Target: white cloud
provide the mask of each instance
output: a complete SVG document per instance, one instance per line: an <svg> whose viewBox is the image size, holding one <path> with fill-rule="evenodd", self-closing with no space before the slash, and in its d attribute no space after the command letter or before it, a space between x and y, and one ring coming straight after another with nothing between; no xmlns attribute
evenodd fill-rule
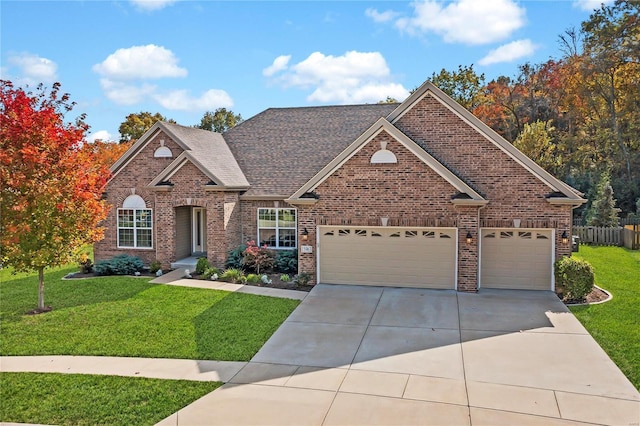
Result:
<svg viewBox="0 0 640 426"><path fill-rule="evenodd" d="M533 54L537 47L528 39L522 39L524 40L519 40L508 43L490 51L487 55L478 61L478 65L487 65L505 62L510 62Z"/></svg>
<svg viewBox="0 0 640 426"><path fill-rule="evenodd" d="M270 66L262 70L263 75L268 77L272 76L276 73L286 69L291 58L291 55L281 55L276 58Z"/></svg>
<svg viewBox="0 0 640 426"><path fill-rule="evenodd" d="M210 89L197 98L190 96L188 90L176 90L161 94L154 94L153 99L165 108L171 110L192 111L213 110L219 108L230 108L234 105L231 97L223 90Z"/></svg>
<svg viewBox="0 0 640 426"><path fill-rule="evenodd" d="M450 2L444 2L437 0L426 0L413 2L414 14L411 18L404 17L396 20L395 25L400 31L415 35L431 32L441 36L446 43L485 44L503 40L525 24L525 9L521 7L513 0L454 0Z"/></svg>
<svg viewBox="0 0 640 426"><path fill-rule="evenodd" d="M134 85L102 78L100 84L107 98L119 105L131 105L142 102L146 97L153 95L157 88L155 85L145 84L139 85Z"/></svg>
<svg viewBox="0 0 640 426"><path fill-rule="evenodd" d="M87 138L87 142L93 143L97 140L100 140L104 142L112 141L114 140L113 136L107 131L105 130L101 130L96 132L92 132Z"/></svg>
<svg viewBox="0 0 640 426"><path fill-rule="evenodd" d="M108 78L121 80L132 79L175 77L185 77L187 74L187 70L178 66L178 60L171 51L161 46L157 46L153 44L143 46L135 46L128 48L119 49L110 55L102 62L93 66L94 71Z"/></svg>
<svg viewBox="0 0 640 426"><path fill-rule="evenodd" d="M592 12L596 9L600 9L602 3L606 5L614 3L614 0L573 0L573 7L583 10L583 11Z"/></svg>
<svg viewBox="0 0 640 426"><path fill-rule="evenodd" d="M368 8L365 12L365 15L370 18L377 23L383 23L388 22L394 19L400 15L399 13L391 10L383 11L385 12L380 12L376 9L372 8Z"/></svg>
<svg viewBox="0 0 640 426"><path fill-rule="evenodd" d="M7 61L10 66L18 68L18 77L15 79L18 84L26 84L33 85L41 83L51 83L57 81L57 64L51 60L37 55L24 52L26 53L12 54L9 56ZM7 69L6 67L3 74Z"/></svg>
<svg viewBox="0 0 640 426"><path fill-rule="evenodd" d="M314 52L306 59L296 64L290 66L274 77L275 81L286 87L293 87L314 90L307 98L308 101L347 103L355 103L376 102L384 99L389 96L402 100L408 96L409 92L402 85L392 82L390 72L385 59L379 52L364 52L350 51L341 56L324 55L320 52Z"/></svg>
<svg viewBox="0 0 640 426"><path fill-rule="evenodd" d="M176 2L176 0L129 0L138 10L145 11L152 11L159 10Z"/></svg>

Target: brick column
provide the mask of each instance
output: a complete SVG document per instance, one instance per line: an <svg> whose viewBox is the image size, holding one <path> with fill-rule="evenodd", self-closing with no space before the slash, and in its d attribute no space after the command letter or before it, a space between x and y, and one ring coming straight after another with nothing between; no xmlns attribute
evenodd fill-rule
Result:
<svg viewBox="0 0 640 426"><path fill-rule="evenodd" d="M461 206L456 208L458 213L458 291L467 292L476 292L478 288L479 234L478 211L478 207L463 207ZM472 243L466 243L467 232L471 233L472 239Z"/></svg>
<svg viewBox="0 0 640 426"><path fill-rule="evenodd" d="M317 272L317 267L316 263L317 255L316 251L317 247L316 223L312 216L312 206L306 206L302 205L297 207L298 215L298 273L302 273L305 272L311 274L312 277L309 283L313 285L316 284ZM302 245L308 245L313 248L312 253L302 253ZM308 241L302 241L302 231L306 228L308 232Z"/></svg>

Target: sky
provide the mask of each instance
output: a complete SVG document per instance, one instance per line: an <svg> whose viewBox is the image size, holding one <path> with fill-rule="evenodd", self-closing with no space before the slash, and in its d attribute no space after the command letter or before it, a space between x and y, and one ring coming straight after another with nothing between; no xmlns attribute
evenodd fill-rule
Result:
<svg viewBox="0 0 640 426"><path fill-rule="evenodd" d="M58 82L77 104L67 122L84 112L90 128L87 140L119 140L118 128L129 113L157 112L186 126L198 125L205 112L225 107L247 119L270 107L281 107L373 103L390 97L401 100L435 73L471 65L489 81L499 76L517 76L518 66L527 62L537 64L561 56L557 38L567 29L578 27L603 0L465 0L365 1L192 1L185 0L79 1L55 1L1 0L0 5L0 77L21 88Z"/></svg>

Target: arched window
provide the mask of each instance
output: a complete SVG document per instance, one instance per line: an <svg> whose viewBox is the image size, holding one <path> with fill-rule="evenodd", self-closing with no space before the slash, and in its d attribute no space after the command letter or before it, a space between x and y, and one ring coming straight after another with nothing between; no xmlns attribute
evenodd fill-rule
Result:
<svg viewBox="0 0 640 426"><path fill-rule="evenodd" d="M144 199L138 195L133 194L127 197L124 201L122 207L117 209L117 236L119 248L152 248L152 210L147 208Z"/></svg>

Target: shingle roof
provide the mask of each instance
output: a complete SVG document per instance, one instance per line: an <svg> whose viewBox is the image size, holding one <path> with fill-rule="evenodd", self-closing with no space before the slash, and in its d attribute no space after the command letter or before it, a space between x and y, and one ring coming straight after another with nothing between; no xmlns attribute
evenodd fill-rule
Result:
<svg viewBox="0 0 640 426"><path fill-rule="evenodd" d="M389 115L399 104L369 104L359 105L288 108L270 108L242 123L224 134L224 138L252 187L245 194L257 196L266 195L291 195L302 186L380 118Z"/></svg>
<svg viewBox="0 0 640 426"><path fill-rule="evenodd" d="M213 175L218 184L227 187L238 187L249 186L249 183L243 173L221 134L205 130L164 122L162 124L165 128L167 132L171 133L178 141L186 146L192 159L196 161Z"/></svg>

